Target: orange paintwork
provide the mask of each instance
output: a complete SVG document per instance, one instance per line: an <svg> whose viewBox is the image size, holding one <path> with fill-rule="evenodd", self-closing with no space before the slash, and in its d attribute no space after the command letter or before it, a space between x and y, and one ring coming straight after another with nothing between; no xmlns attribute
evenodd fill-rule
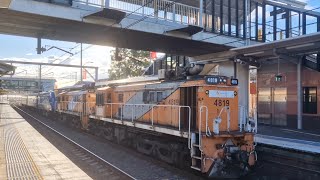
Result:
<svg viewBox="0 0 320 180"><path fill-rule="evenodd" d="M238 95L233 98L217 98L211 97L207 94L209 90L229 91L233 91L236 92L235 95L238 91L237 87L230 86L230 87L209 86L205 86L203 87L199 87L198 90L198 107L205 106L208 108L208 125L210 128L212 130L214 120L219 114L222 109L227 105L229 105L230 109L230 131L234 131L239 130L238 123ZM227 131L227 114L225 110L221 112L221 117L222 121L220 125L220 131L225 132L223 131ZM201 120L202 118L201 128L203 132L206 130L205 127L206 126L205 121L206 123L205 116L205 110L204 112L203 110ZM197 109L198 113L196 114L200 114L200 110L199 108ZM199 127L199 120L198 118L197 128ZM217 102L216 104L214 103Z"/></svg>
<svg viewBox="0 0 320 180"><path fill-rule="evenodd" d="M253 149L253 133L240 133L238 124L239 120L238 93L238 86L218 85L207 85L204 80L193 80L191 81L187 81L181 84L180 87L167 97L157 104L153 104L154 106L153 110L151 109L139 118L137 121L151 124L152 117L154 125L163 126L177 129L179 126L179 107L172 107L181 105L181 88L192 87L196 87L195 122L196 126L194 131L198 133L199 123L201 120L202 144L202 153L203 161L201 169L202 172L208 172L215 158L223 158L225 155L222 149L216 149L216 145L224 145L230 138L235 145L241 144L240 148L250 153ZM145 84L130 84L130 85L106 88L97 91L97 93L104 93L105 103L107 102L107 93L111 93L112 97L112 103L126 103L138 92L146 91ZM220 134L216 136L213 132L213 125L215 118L217 118L220 112L225 106L228 106L230 111L230 134L227 130L227 111L222 111L221 116L222 120L219 127ZM225 92L232 92L233 96L226 98L209 97L209 90L213 90ZM113 105L105 106L105 117L110 117L111 111L114 118L118 113L119 105ZM206 128L205 111L201 113L200 109L201 105L208 108L208 126L212 135L213 136L205 136ZM255 159L254 155L250 155L248 164L252 165L255 163ZM123 102L119 102L118 99L119 94L123 94ZM157 88L153 91L157 92L161 91L161 84L159 84L159 90ZM163 105L168 105L165 107L160 107ZM202 116L200 120L200 112ZM185 119L181 119L182 122Z"/></svg>

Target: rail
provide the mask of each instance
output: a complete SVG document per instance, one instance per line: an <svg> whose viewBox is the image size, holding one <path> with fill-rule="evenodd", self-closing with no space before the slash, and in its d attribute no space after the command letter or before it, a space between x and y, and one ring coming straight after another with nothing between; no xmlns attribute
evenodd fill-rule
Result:
<svg viewBox="0 0 320 180"><path fill-rule="evenodd" d="M72 0L75 2L86 5L91 6L105 8L105 7L115 9L134 14L151 17L179 23L199 26L200 16L200 10L198 7L194 7L179 3L171 1L165 0Z"/></svg>

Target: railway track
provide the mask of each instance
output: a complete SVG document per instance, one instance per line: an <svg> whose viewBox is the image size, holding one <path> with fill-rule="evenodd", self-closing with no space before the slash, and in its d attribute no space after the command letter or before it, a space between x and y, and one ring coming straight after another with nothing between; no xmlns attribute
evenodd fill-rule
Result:
<svg viewBox="0 0 320 180"><path fill-rule="evenodd" d="M13 106L14 108L29 117L35 120L41 125L55 134L61 137L63 140L68 142L68 145L64 145L64 150L68 150L71 154L75 156L82 161L83 166L85 166L89 169L95 169L91 173L92 174L94 174L92 178L95 179L102 179L119 180L128 179L136 180L137 178L126 172L115 165L109 162L81 145L50 126L27 112L18 107L14 105ZM88 175L90 176L90 173Z"/></svg>
<svg viewBox="0 0 320 180"><path fill-rule="evenodd" d="M258 147L259 155L259 159L261 167L255 170L258 170L247 177L242 178L245 179L251 179L258 180L262 179L266 180L278 178L301 179L309 179L311 180L320 178L320 174L319 163L318 158L314 158L314 156L310 156L305 159L302 156L302 154L294 154L290 155L286 152L283 153L284 150L278 150L271 147ZM116 179L150 179L151 175L147 175L142 178L139 176L142 172L127 173L111 163L107 161L103 158L72 140L48 125L41 120L40 116L34 115L34 116L18 107L14 106L17 110L35 120L35 122L57 134L67 140L73 147L71 151L76 156L80 159L85 162L88 168L95 168L98 176L105 177L100 179ZM182 178L178 176L167 176L165 177L171 177L168 179L201 179L200 177L196 177ZM155 175L153 179L165 179ZM153 167L146 165L148 170L148 168L153 169ZM153 173L145 171L146 174L151 174ZM110 173L110 168L114 170ZM105 168L104 166L108 166L109 168ZM120 173L123 171L125 174ZM99 179L98 177L93 179Z"/></svg>

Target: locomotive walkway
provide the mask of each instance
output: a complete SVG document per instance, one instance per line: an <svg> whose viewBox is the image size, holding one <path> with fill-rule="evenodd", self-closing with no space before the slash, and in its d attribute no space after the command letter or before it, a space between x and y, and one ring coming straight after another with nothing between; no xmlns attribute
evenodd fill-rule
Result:
<svg viewBox="0 0 320 180"><path fill-rule="evenodd" d="M0 106L0 179L60 179L91 179L91 178L55 147L37 131L23 118L8 104L2 103Z"/></svg>

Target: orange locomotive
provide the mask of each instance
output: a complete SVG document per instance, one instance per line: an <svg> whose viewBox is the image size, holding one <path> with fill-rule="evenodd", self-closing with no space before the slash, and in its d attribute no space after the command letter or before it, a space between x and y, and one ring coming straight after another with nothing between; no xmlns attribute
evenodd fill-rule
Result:
<svg viewBox="0 0 320 180"><path fill-rule="evenodd" d="M243 124L239 122L238 91L238 80L220 76L209 76L205 77L199 76L188 80L179 78L172 80L173 75L177 77L178 67L163 70L158 67L160 80L156 77L141 77L107 82L104 87L96 90L96 112L90 116L89 125L89 131L110 140L135 147L139 151L156 157L169 163L184 167L188 166L195 170L205 173L210 177L235 178L248 173L254 165L256 160L256 155L254 147L254 133L245 131L240 128ZM194 68L200 68L195 66L189 68L187 72L193 72Z"/></svg>
<svg viewBox="0 0 320 180"><path fill-rule="evenodd" d="M134 148L138 151L174 165L184 168L190 168L203 173L210 177L229 178L236 178L242 175L246 175L254 166L256 161L256 153L254 147L254 133L250 130L244 130L244 126L251 127L239 117L238 94L238 80L222 76L201 76L205 65L191 65L187 59L177 56L168 57L158 60L146 71L146 75L155 74L150 69L157 72L158 76L146 76L114 81L108 81L102 84L94 84L101 87L94 91L90 90L72 91L58 94L58 111L63 120L71 119L72 124L100 137Z"/></svg>

